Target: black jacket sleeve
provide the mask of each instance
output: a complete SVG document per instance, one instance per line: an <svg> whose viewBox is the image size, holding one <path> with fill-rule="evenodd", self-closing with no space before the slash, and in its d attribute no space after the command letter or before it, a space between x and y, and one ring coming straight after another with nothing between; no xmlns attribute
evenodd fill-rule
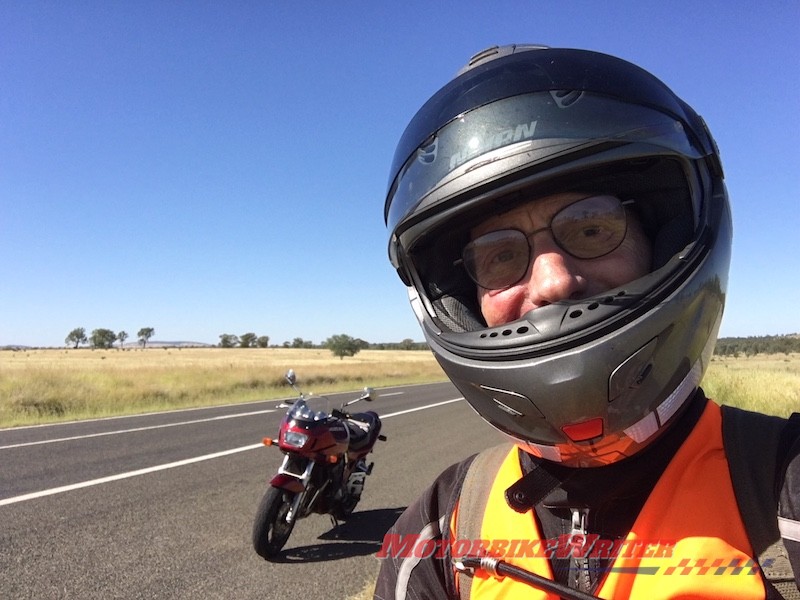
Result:
<svg viewBox="0 0 800 600"><path fill-rule="evenodd" d="M796 584L800 590L800 413L794 413L790 419L786 430L791 432L785 445L785 474L781 488L779 506L779 527L794 573Z"/></svg>
<svg viewBox="0 0 800 600"><path fill-rule="evenodd" d="M449 598L456 598L449 549L449 522L468 467L474 456L446 469L423 494L406 509L386 535L377 557L382 561L374 593L374 600L445 600Z"/></svg>

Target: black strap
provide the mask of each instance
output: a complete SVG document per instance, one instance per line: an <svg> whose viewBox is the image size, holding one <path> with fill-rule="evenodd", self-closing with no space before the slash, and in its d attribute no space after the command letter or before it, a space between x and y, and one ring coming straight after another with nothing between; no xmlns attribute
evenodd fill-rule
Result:
<svg viewBox="0 0 800 600"><path fill-rule="evenodd" d="M455 540L475 540L480 538L481 527L491 487L494 482L494 478L486 474L496 474L507 456L514 446L508 442L490 448L479 453L471 463L464 479L458 503L458 518L456 522L455 535ZM467 571L460 571L458 577L458 585L461 600L470 600L472 578Z"/></svg>
<svg viewBox="0 0 800 600"><path fill-rule="evenodd" d="M564 484L570 477L558 478L532 461L530 471L505 491L505 498L508 505L517 512L524 513L532 509L559 486ZM574 468L572 472L578 472Z"/></svg>
<svg viewBox="0 0 800 600"><path fill-rule="evenodd" d="M728 406L722 406L722 422L723 440L736 500L754 553L765 576L768 598L800 599L800 592L797 587L791 564L778 527L778 505L787 465L786 460L791 446L800 434L797 419L791 422L781 418L742 410Z"/></svg>

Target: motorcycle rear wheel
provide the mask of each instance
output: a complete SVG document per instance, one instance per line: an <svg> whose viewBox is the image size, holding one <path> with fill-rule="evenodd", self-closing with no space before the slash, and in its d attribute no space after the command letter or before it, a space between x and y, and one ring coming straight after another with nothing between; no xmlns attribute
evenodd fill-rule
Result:
<svg viewBox="0 0 800 600"><path fill-rule="evenodd" d="M266 560L274 558L281 550L288 540L294 525L294 520L290 523L286 523L286 516L292 504L295 494L282 489L270 486L264 495L259 505L254 522L252 536L254 548L257 554Z"/></svg>

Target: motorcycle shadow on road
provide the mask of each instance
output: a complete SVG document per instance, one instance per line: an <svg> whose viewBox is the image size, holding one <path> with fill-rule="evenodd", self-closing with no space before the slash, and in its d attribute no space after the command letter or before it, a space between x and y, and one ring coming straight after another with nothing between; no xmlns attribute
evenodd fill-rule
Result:
<svg viewBox="0 0 800 600"><path fill-rule="evenodd" d="M271 560L277 563L304 563L330 561L374 554L380 550L384 536L406 507L399 507L355 512L345 521L341 522L318 537L323 543L284 549L280 554Z"/></svg>

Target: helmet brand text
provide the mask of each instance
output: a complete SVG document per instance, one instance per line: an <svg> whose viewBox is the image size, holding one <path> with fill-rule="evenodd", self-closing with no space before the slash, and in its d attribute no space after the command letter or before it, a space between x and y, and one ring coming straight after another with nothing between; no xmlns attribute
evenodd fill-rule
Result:
<svg viewBox="0 0 800 600"><path fill-rule="evenodd" d="M474 157L492 150L517 142L533 138L538 121L534 120L529 123L521 123L514 127L505 129L495 133L482 137L476 135L470 138L466 146L462 151L455 154L450 158L450 170L464 163Z"/></svg>

